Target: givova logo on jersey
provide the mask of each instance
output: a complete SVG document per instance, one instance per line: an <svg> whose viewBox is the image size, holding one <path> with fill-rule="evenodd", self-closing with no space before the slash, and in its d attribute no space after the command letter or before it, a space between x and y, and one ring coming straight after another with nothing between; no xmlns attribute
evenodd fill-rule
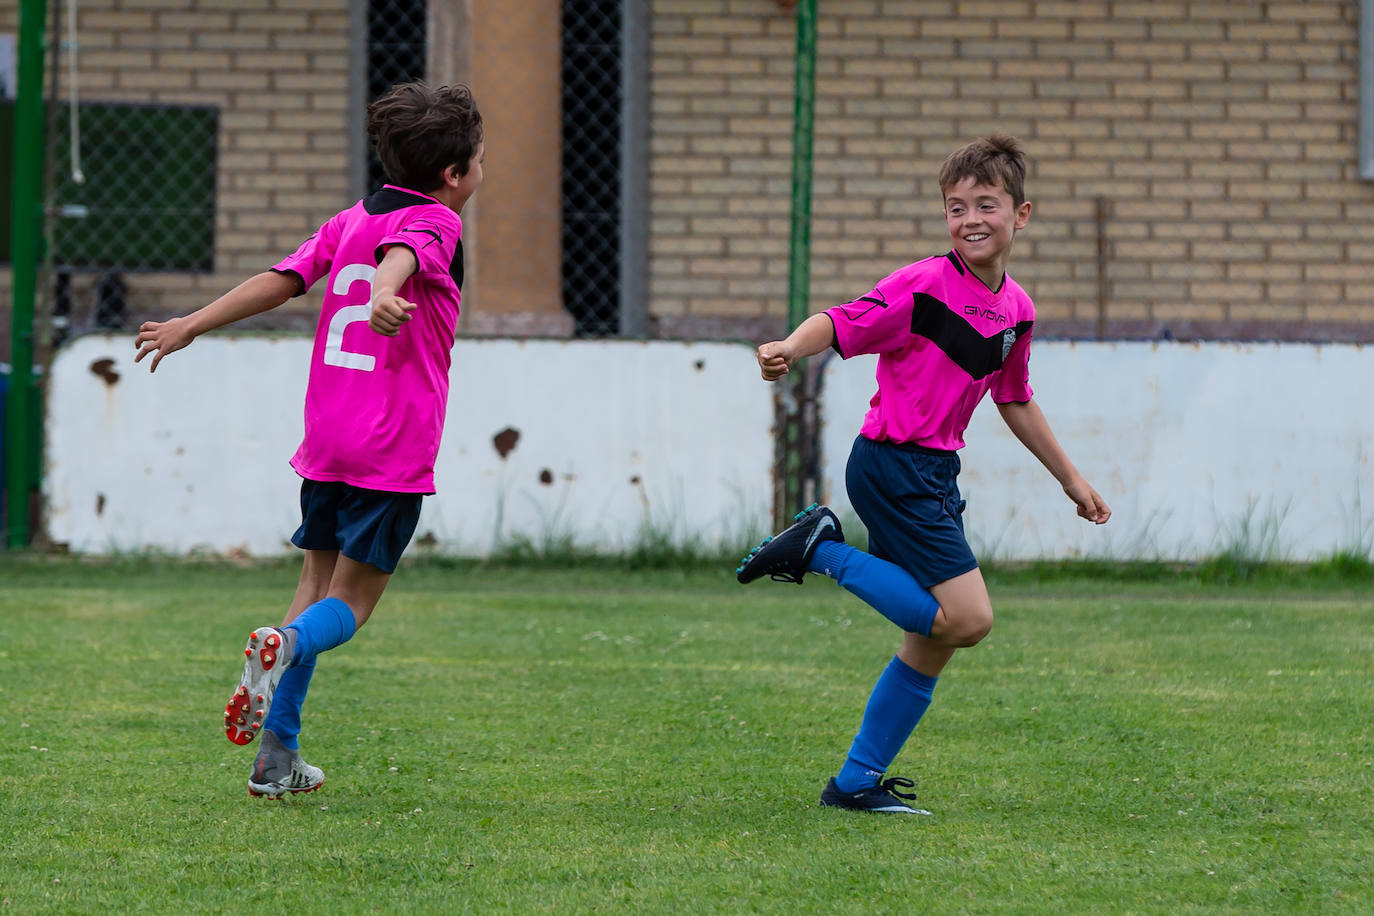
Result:
<svg viewBox="0 0 1374 916"><path fill-rule="evenodd" d="M1001 324L1005 324L1009 323L1009 319L1003 314L991 308L987 308L975 305L963 306L963 312L965 316L978 317Z"/></svg>

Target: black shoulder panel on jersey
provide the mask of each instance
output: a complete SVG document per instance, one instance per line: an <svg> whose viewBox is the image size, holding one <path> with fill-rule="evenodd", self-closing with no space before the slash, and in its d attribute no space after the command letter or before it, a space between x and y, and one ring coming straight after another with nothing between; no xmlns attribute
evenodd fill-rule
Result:
<svg viewBox="0 0 1374 916"><path fill-rule="evenodd" d="M365 210L371 215L377 215L391 212L413 206L436 203L433 199L394 188L384 187L363 200Z"/></svg>
<svg viewBox="0 0 1374 916"><path fill-rule="evenodd" d="M869 312L875 307L887 308L888 304L884 300L865 296L844 304L838 307L848 320L852 321L857 320ZM859 306L860 302L871 303L867 306Z"/></svg>
<svg viewBox="0 0 1374 916"><path fill-rule="evenodd" d="M951 249L945 256L955 267L960 275L965 275L965 269L958 255Z"/></svg>
<svg viewBox="0 0 1374 916"><path fill-rule="evenodd" d="M1001 368L1014 342L1031 329L1034 322L1027 320L998 332L989 337L984 337L943 302L929 294L917 292L914 296L911 330L912 334L928 339L974 379L981 379Z"/></svg>
<svg viewBox="0 0 1374 916"><path fill-rule="evenodd" d="M464 266L463 247L461 237L456 241L454 256L449 268L449 272L459 290L461 291L464 277Z"/></svg>

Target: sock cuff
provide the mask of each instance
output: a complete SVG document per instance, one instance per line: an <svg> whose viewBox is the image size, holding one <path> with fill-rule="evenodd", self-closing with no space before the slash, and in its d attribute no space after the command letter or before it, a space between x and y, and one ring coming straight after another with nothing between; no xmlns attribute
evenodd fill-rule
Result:
<svg viewBox="0 0 1374 916"><path fill-rule="evenodd" d="M356 633L356 622L352 611L346 603L338 598L328 597L309 606L289 624L284 628L295 630L297 637L292 660L292 667L314 659L319 652L326 651L346 642Z"/></svg>
<svg viewBox="0 0 1374 916"><path fill-rule="evenodd" d="M894 656L888 668L901 677L904 682L918 692L928 696L932 693L938 681L938 676L927 675L913 668L907 664L898 656Z"/></svg>
<svg viewBox="0 0 1374 916"><path fill-rule="evenodd" d="M825 575L836 579L848 556L855 548L841 541L824 541L817 545L808 564L808 571Z"/></svg>
<svg viewBox="0 0 1374 916"><path fill-rule="evenodd" d="M345 641L353 636L356 631L356 620L350 607L343 600L333 597L328 597L319 602L320 606L328 607L334 614L338 622Z"/></svg>

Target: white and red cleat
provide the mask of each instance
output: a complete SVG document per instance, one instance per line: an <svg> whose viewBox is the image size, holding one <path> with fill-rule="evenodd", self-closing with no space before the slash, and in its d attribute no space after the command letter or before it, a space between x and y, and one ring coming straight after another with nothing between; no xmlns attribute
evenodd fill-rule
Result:
<svg viewBox="0 0 1374 916"><path fill-rule="evenodd" d="M245 746L253 741L265 722L276 687L285 669L289 666L290 656L283 632L275 627L264 626L256 629L250 634L245 651L244 669L238 685L225 708L224 722L227 739L236 744Z"/></svg>
<svg viewBox="0 0 1374 916"><path fill-rule="evenodd" d="M249 796L279 800L288 795L305 794L316 790L325 782L325 775L321 769L305 762L296 751L286 749L272 730L263 730L259 753L255 760L248 783Z"/></svg>

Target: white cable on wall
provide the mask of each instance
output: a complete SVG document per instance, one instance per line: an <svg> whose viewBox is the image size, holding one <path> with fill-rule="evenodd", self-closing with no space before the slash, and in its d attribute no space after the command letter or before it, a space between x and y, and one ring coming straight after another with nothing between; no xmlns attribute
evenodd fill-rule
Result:
<svg viewBox="0 0 1374 916"><path fill-rule="evenodd" d="M84 184L85 177L81 167L81 148L78 85L78 69L77 50L78 46L77 13L78 0L68 0L67 37L70 88L69 93L69 106L71 149L71 178L77 184Z"/></svg>

